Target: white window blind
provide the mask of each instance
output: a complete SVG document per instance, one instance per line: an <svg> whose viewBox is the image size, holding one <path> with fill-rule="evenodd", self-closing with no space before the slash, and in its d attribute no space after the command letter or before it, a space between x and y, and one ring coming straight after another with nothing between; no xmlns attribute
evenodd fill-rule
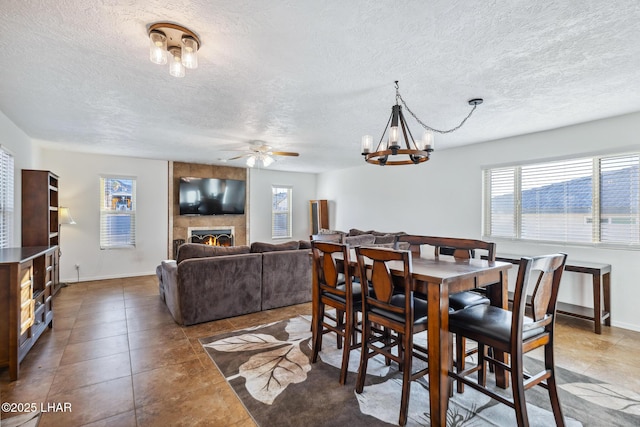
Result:
<svg viewBox="0 0 640 427"><path fill-rule="evenodd" d="M272 239L285 238L291 238L292 234L291 228L292 228L291 208L292 188L290 187L282 187L272 186Z"/></svg>
<svg viewBox="0 0 640 427"><path fill-rule="evenodd" d="M594 157L488 169L484 170L484 186L485 190L484 207L484 235L490 237L501 237L528 240L583 244L600 243L640 245L639 190L639 179L638 168L640 156L636 153L627 155Z"/></svg>
<svg viewBox="0 0 640 427"><path fill-rule="evenodd" d="M136 179L127 177L100 177L100 249L128 248L135 247L136 239Z"/></svg>
<svg viewBox="0 0 640 427"><path fill-rule="evenodd" d="M13 219L14 211L14 160L12 155L0 147L0 248L11 246L12 240Z"/></svg>

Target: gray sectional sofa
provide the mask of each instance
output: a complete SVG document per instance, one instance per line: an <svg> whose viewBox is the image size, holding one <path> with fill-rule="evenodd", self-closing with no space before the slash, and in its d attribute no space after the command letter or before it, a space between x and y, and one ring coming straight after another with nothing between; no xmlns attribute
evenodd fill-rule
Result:
<svg viewBox="0 0 640 427"><path fill-rule="evenodd" d="M280 307L311 301L312 295L312 262L310 254L310 243L306 241L294 241L281 244L254 243L250 246L219 247L190 243L180 246L176 260L162 261L156 271L159 281L159 292L177 323L184 326Z"/></svg>

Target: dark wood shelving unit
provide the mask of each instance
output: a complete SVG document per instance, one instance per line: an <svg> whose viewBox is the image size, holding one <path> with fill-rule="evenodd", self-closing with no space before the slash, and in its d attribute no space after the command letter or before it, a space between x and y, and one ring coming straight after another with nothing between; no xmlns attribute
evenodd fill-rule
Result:
<svg viewBox="0 0 640 427"><path fill-rule="evenodd" d="M59 219L58 215L59 201L59 179L57 175L49 171L41 170L31 170L23 169L22 174L22 247L47 246L51 247L59 245ZM51 267L53 271L53 296L59 290L60 286L58 264L60 259L56 256Z"/></svg>

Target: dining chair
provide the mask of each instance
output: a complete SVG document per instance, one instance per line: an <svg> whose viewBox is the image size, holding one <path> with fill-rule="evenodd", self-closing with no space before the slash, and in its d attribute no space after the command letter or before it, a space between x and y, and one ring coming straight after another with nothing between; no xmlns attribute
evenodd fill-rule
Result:
<svg viewBox="0 0 640 427"><path fill-rule="evenodd" d="M478 362L477 366L461 371L450 372L449 375L458 382L462 382L502 403L515 409L518 426L529 426L524 391L538 384L548 390L556 425L560 426L564 425L556 383L554 355L553 350L556 308L559 286L567 255L560 253L532 258L522 258L520 262L512 311L493 306L475 306L452 313L449 317L450 332L478 341ZM512 383L512 401L486 387L486 371L485 367L487 360L510 371ZM544 346L544 369L536 374L524 373L523 354ZM509 364L487 355L486 346L492 347L496 352L509 353L511 361ZM525 310L530 279L535 282L530 300L531 306L531 317L525 316ZM467 376L477 371L477 382L470 380Z"/></svg>
<svg viewBox="0 0 640 427"><path fill-rule="evenodd" d="M362 344L360 364L356 384L356 393L363 393L368 360L378 354L396 362L403 373L399 425L406 425L411 382L425 375L429 371L426 367L414 372L412 364L414 356L427 363L427 348L414 344L413 335L427 330L427 301L413 298L411 252L382 248L356 247L356 253L359 275L364 284L367 277L368 286L363 285L362 306ZM373 325L396 334L380 338L374 331ZM394 263L395 270L402 266L402 276L392 275L389 264ZM397 346L397 353L391 352Z"/></svg>
<svg viewBox="0 0 640 427"><path fill-rule="evenodd" d="M337 334L337 347L343 351L339 383L345 384L347 376L350 353L352 349L359 348L360 344L356 342L356 334L357 314L361 309L361 295L360 284L352 281L349 250L349 245L313 240L311 244L316 277L314 284L317 288L315 293L318 297L314 302L314 312L317 316L313 319L315 332L312 348L312 363L316 363L318 355L322 348L323 335L332 332ZM333 315L325 310L327 306L334 308L337 314ZM336 255L341 255L343 261L337 262ZM343 265L343 272L338 268Z"/></svg>
<svg viewBox="0 0 640 427"><path fill-rule="evenodd" d="M470 239L413 235L403 235L398 238L399 242L407 242L414 256L420 256L422 246L427 245L433 247L435 259L443 255L452 257L456 259L469 259L481 254L475 252L481 251L488 261L496 261L496 244L492 242ZM452 312L478 305L489 305L491 301L487 298L485 289L480 288L473 291L467 291L451 294L449 298L449 310ZM455 340L456 348L454 362L460 371L464 370L465 358L477 352L477 348L467 349L466 340L458 335ZM462 383L457 383L457 392L462 393L464 389Z"/></svg>

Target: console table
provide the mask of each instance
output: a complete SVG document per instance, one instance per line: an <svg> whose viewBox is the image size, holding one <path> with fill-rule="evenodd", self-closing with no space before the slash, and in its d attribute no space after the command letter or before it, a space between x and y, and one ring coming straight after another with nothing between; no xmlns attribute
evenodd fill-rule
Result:
<svg viewBox="0 0 640 427"><path fill-rule="evenodd" d="M0 249L0 366L9 366L10 381L18 380L19 375L19 364L45 330L52 327L53 318L52 299L58 268L58 246L41 246L39 247L5 248Z"/></svg>
<svg viewBox="0 0 640 427"><path fill-rule="evenodd" d="M595 333L600 335L602 331L602 321L607 326L611 326L611 319L610 306L611 302L610 295L611 290L610 283L611 265L609 264L567 260L565 267L565 271L587 274L592 276L593 298L593 309L572 304L558 302L557 307L557 313L584 319L594 321ZM496 255L496 261L510 262L513 264L519 264L521 257L519 255Z"/></svg>

